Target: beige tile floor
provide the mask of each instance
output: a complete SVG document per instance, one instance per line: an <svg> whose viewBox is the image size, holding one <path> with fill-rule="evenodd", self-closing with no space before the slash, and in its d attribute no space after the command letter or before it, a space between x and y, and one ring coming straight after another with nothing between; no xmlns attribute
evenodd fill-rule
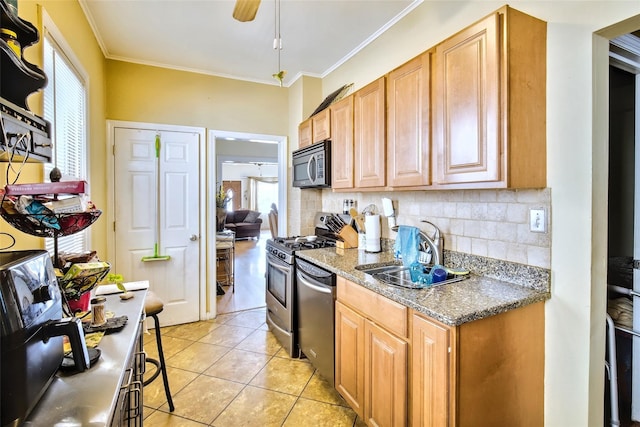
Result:
<svg viewBox="0 0 640 427"><path fill-rule="evenodd" d="M218 427L243 426L286 426L291 427L310 426L365 426L333 388L320 376L306 359L291 359L265 325L265 308L252 310L220 315L214 320L161 328L164 351L167 362L170 386L175 406L175 412L169 413L161 377L144 388L144 425L149 426L214 426ZM153 333L145 336L145 349L150 357L157 357L155 337Z"/></svg>

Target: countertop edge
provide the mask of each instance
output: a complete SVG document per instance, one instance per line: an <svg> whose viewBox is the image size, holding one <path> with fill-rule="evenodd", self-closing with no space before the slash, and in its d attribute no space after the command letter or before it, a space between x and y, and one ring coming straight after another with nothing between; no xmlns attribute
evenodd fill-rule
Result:
<svg viewBox="0 0 640 427"><path fill-rule="evenodd" d="M409 290L387 285L355 269L355 265L394 262L393 255L388 252L370 254L353 249L338 253L332 248L297 251L296 256L300 257L364 287L429 317L450 326L457 326L473 321L478 320L549 299L551 295L549 291L538 290L486 276L471 275L469 279L458 283L422 290Z"/></svg>

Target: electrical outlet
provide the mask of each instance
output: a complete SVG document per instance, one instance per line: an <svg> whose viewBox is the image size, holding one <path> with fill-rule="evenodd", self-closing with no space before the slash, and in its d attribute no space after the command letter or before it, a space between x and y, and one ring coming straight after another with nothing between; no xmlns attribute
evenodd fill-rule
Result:
<svg viewBox="0 0 640 427"><path fill-rule="evenodd" d="M531 208L530 211L530 232L546 233L546 211L542 208Z"/></svg>

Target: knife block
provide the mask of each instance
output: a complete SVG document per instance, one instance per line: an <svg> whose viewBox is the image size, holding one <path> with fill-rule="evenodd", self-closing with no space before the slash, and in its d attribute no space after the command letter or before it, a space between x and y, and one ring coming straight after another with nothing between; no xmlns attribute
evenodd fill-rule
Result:
<svg viewBox="0 0 640 427"><path fill-rule="evenodd" d="M356 231L350 226L344 226L337 235L344 241L344 248L358 248L358 235Z"/></svg>

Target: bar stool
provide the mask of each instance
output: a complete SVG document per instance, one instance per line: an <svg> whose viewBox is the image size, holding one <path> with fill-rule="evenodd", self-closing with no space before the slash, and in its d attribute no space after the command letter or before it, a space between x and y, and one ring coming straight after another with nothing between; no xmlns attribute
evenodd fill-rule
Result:
<svg viewBox="0 0 640 427"><path fill-rule="evenodd" d="M235 257L235 233L233 231L217 233L216 238L216 259L217 277L216 277L218 285L230 286L233 293L235 292L235 269L234 265ZM222 288L218 287L218 294L224 295L224 292L219 292Z"/></svg>
<svg viewBox="0 0 640 427"><path fill-rule="evenodd" d="M146 386L155 380L161 372L168 404L171 412L174 412L174 406L169 387L168 379L162 345L160 329L160 323L157 315L163 311L164 306L163 301L159 298L151 290L147 294L145 301L145 315L153 318L155 323L155 332L158 351L159 356L159 360L147 357L146 362L153 364L156 368L155 372L148 379L143 382L143 385Z"/></svg>

